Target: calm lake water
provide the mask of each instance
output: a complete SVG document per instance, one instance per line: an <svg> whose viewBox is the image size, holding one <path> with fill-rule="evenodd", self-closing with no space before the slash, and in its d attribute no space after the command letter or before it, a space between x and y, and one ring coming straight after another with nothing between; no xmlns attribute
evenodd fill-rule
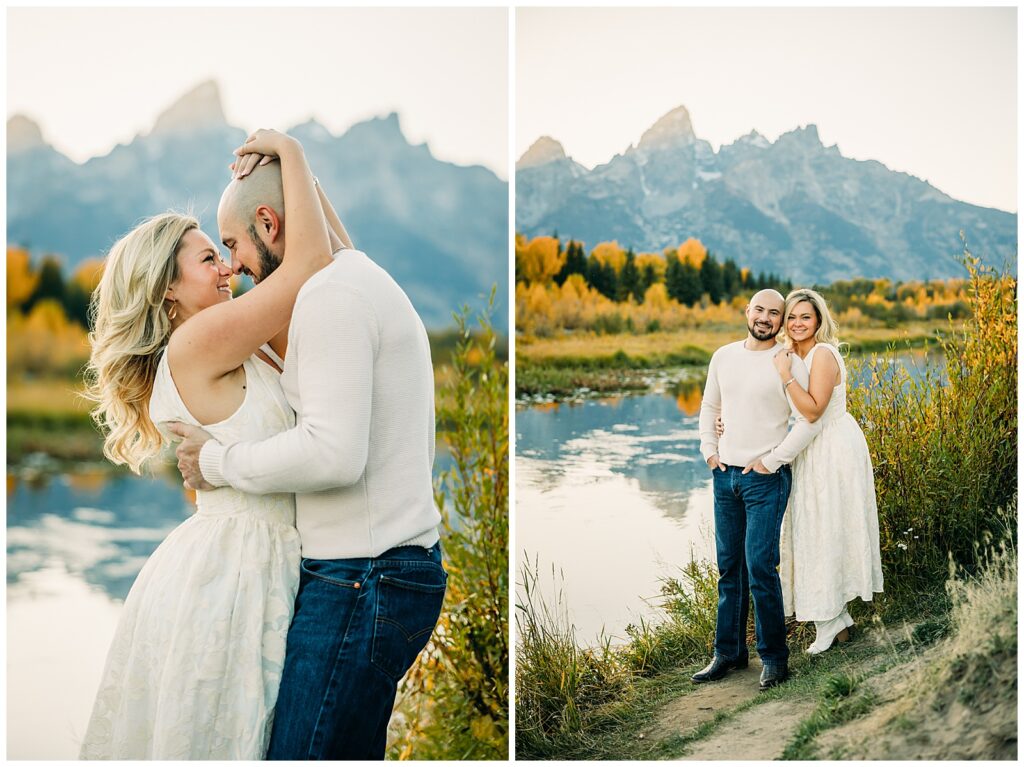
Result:
<svg viewBox="0 0 1024 767"><path fill-rule="evenodd" d="M691 369L643 394L517 407L515 419L516 449L515 473L517 561L537 563L540 593L553 602L559 592L581 642L591 644L602 631L620 641L625 638L624 628L641 617L657 619L661 580L676 574L691 558L715 560L711 476L699 450L698 418L704 382ZM899 359L913 371L942 359L908 352Z"/></svg>
<svg viewBox="0 0 1024 767"><path fill-rule="evenodd" d="M7 470L7 759L76 759L124 599L146 559L171 530L195 510L176 473L161 477L138 477L99 466L57 471L52 468ZM440 443L434 472L446 470L452 461Z"/></svg>
<svg viewBox="0 0 1024 767"><path fill-rule="evenodd" d="M7 613L8 759L76 759L122 602L143 563L170 530L189 516L192 508L178 480L115 474L103 467L56 474L27 472L7 475Z"/></svg>

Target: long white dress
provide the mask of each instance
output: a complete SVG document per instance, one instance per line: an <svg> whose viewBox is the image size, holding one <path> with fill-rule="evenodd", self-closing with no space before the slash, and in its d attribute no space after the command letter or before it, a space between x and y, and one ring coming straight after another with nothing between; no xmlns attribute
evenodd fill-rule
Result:
<svg viewBox="0 0 1024 767"><path fill-rule="evenodd" d="M80 753L82 759L258 759L266 753L285 655L285 645L299 579L300 547L293 494L248 495L227 487L197 494L197 512L171 532L145 564L126 598ZM293 426L295 417L282 392L276 370L255 356L244 362L247 395L238 410L222 422L201 427L225 443L265 438ZM149 408L154 423L176 420L198 425L185 406L173 383L165 355L159 365Z"/></svg>
<svg viewBox="0 0 1024 767"><path fill-rule="evenodd" d="M872 466L865 438L858 424L846 408L847 373L842 356L834 346L819 343L812 348L804 360L810 372L817 352L834 355L839 365L841 377L821 418L822 431L794 461L792 489L782 527L780 572L785 613L803 621L826 621L837 617L851 599L858 596L867 601L883 590L877 510Z"/></svg>

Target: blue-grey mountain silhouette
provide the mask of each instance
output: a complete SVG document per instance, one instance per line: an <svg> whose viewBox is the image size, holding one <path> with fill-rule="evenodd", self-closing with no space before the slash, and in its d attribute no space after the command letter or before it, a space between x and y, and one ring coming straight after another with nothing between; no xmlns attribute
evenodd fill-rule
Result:
<svg viewBox="0 0 1024 767"><path fill-rule="evenodd" d="M541 137L522 157L516 167L516 230L530 237L555 232L585 242L589 248L608 239L638 251L658 251L695 236L721 259L731 258L756 272L771 272L798 282L828 282L855 277L886 277L899 280L942 278L966 274L954 256L962 252L961 230L971 250L996 265L1017 263L1017 215L956 201L921 179L891 170L878 162L843 158L837 146L823 147L814 124L786 133L772 143L754 131L715 152L709 143L696 137L687 110L681 106L660 119L633 148L590 170L568 158L558 141Z"/></svg>
<svg viewBox="0 0 1024 767"><path fill-rule="evenodd" d="M392 274L408 294L429 328L452 325L451 312L465 303L481 309L493 283L498 283L495 324L507 330L508 184L482 166L460 166L434 158L426 144L412 145L403 136L396 113L357 124L338 137L314 120L289 129L304 145L311 167L323 183L357 245ZM170 209L190 209L201 218L202 228L216 240L216 206L223 188L230 178L231 151L243 142L247 132L226 123L216 83L204 82L159 116L152 131L80 165L72 161L46 143L38 126L22 115L8 120L8 243L28 247L34 254L57 253L71 269L83 259L100 256L141 218Z"/></svg>

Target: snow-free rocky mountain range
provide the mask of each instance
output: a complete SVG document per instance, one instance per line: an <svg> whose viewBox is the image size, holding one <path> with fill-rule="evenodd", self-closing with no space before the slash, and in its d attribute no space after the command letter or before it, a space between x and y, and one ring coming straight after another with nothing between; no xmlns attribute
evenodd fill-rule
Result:
<svg viewBox="0 0 1024 767"><path fill-rule="evenodd" d="M498 284L494 324L507 331L508 184L483 166L460 166L435 159L426 144L410 145L401 131L397 114L358 123L338 137L313 120L287 130L301 140L312 168L324 186L357 245L392 274L408 294L428 327L438 328L452 325L451 312L466 302L474 309L483 309L492 284ZM29 247L33 253L58 253L70 269L85 258L100 256L140 218L170 209L190 208L199 216L203 230L217 242L216 210L221 191L230 178L231 151L243 142L247 131L227 124L216 83L205 81L170 107L157 120L151 132L79 165L46 144L39 126L23 115L8 120L8 243Z"/></svg>
<svg viewBox="0 0 1024 767"><path fill-rule="evenodd" d="M878 161L860 161L843 157L837 146L824 147L813 124L785 133L772 143L754 131L715 152L709 143L696 137L687 108L678 107L663 117L624 153L590 170L569 158L560 143L549 137L539 138L516 164L516 230L530 237L557 231L560 237L583 240L589 248L609 239L638 251L659 251L697 236L713 253L759 272L770 271L803 284L861 277L907 280L963 276L966 272L954 257L962 252L961 229L972 252L994 266L1017 263L1017 215L956 201L921 179L889 169Z"/></svg>

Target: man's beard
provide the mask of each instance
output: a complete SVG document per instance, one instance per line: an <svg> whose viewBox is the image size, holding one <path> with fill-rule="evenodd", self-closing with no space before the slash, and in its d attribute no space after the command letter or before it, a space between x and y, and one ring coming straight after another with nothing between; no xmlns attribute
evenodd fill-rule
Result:
<svg viewBox="0 0 1024 767"><path fill-rule="evenodd" d="M756 328L754 323L748 323L748 330L752 337L759 341L766 341L775 338L781 330L781 325L777 328L765 331L757 329Z"/></svg>
<svg viewBox="0 0 1024 767"><path fill-rule="evenodd" d="M250 225L248 231L258 255L260 272L258 276L254 275L254 282L258 282L263 280L270 276L273 272L281 263L281 259L276 256L257 235L257 231L254 225Z"/></svg>

